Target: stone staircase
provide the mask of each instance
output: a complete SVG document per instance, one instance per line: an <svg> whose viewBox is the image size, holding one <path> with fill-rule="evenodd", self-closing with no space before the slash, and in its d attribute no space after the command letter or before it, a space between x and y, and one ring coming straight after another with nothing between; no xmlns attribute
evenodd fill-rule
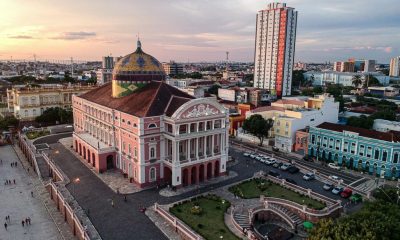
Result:
<svg viewBox="0 0 400 240"><path fill-rule="evenodd" d="M271 209L275 209L275 210L280 212L284 215L288 216L291 220L291 221L297 225L301 224L304 221L294 213L287 208L284 207L284 206L277 204L271 204L270 202L269 206Z"/></svg>
<svg viewBox="0 0 400 240"><path fill-rule="evenodd" d="M247 228L249 229L251 225L249 220L249 216L244 214L234 213L233 217L235 222L242 228L245 229L243 228Z"/></svg>

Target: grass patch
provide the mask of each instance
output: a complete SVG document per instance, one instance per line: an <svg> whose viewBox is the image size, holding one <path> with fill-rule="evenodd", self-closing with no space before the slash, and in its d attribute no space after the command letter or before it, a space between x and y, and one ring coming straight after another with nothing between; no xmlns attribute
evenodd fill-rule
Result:
<svg viewBox="0 0 400 240"><path fill-rule="evenodd" d="M32 132L27 132L26 134L27 138L31 140L34 139L38 138L39 137L45 136L50 134L50 132L48 131L30 131Z"/></svg>
<svg viewBox="0 0 400 240"><path fill-rule="evenodd" d="M170 207L170 212L180 219L188 225L194 230L201 235L206 239L220 239L220 235L224 237L221 239L225 239L234 240L239 239L225 226L224 219L224 214L230 206L229 202L215 195L209 195L202 197L194 198L190 200L186 201L181 204L175 205L171 208Z"/></svg>
<svg viewBox="0 0 400 240"><path fill-rule="evenodd" d="M257 198L261 195L289 200L299 204L306 205L310 208L320 210L326 207L325 203L316 200L304 195L300 194L267 180L261 179L251 179L229 188L229 191L233 193L242 198L248 199L253 198Z"/></svg>

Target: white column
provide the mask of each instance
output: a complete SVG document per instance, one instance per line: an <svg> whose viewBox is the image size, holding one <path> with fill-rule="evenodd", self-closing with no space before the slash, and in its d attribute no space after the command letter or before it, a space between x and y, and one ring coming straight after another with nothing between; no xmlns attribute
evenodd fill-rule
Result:
<svg viewBox="0 0 400 240"><path fill-rule="evenodd" d="M212 156L214 156L214 139L215 135L211 135L212 139L212 143L211 147L212 151Z"/></svg>
<svg viewBox="0 0 400 240"><path fill-rule="evenodd" d="M172 147L172 163L174 164L177 158L176 155L177 157L176 146L176 141L172 140L174 141L171 141Z"/></svg>
<svg viewBox="0 0 400 240"><path fill-rule="evenodd" d="M186 158L189 162L190 160L190 139L185 140L187 141L186 146L186 154L187 158Z"/></svg>
<svg viewBox="0 0 400 240"><path fill-rule="evenodd" d="M204 157L206 157L206 136L202 137L204 138L204 142L203 147Z"/></svg>
<svg viewBox="0 0 400 240"><path fill-rule="evenodd" d="M200 138L196 137L196 144L195 149L196 157L197 161L199 158L198 154L199 150L199 139Z"/></svg>

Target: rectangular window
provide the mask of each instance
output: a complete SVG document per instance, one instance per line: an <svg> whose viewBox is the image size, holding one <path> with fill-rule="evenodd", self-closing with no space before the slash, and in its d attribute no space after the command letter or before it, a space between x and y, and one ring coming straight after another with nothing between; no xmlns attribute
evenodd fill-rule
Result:
<svg viewBox="0 0 400 240"><path fill-rule="evenodd" d="M344 144L343 151L346 152L348 151L348 142L344 142Z"/></svg>

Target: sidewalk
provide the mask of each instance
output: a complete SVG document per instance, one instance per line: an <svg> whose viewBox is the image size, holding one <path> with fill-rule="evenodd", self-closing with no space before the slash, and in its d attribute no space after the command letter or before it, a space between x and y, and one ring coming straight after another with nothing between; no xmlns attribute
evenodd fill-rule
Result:
<svg viewBox="0 0 400 240"><path fill-rule="evenodd" d="M68 226L61 224L65 222L58 213L56 207L50 200L49 195L36 174L25 158L19 148L9 145L0 147L0 158L4 162L0 167L0 178L1 183L0 190L0 216L3 221L6 215L10 215L11 221L6 232L4 225L0 229L0 239L5 240L12 239L25 240L40 240L44 239L53 240L69 240L75 239ZM27 217L31 218L32 225L22 227L21 221ZM4 185L5 179L16 180L16 184ZM17 162L17 167L10 167L11 162ZM33 197L30 195L33 191ZM30 171L26 172L29 167ZM5 223L1 222L2 226Z"/></svg>
<svg viewBox="0 0 400 240"><path fill-rule="evenodd" d="M96 172L95 168L86 162L81 156L71 149L72 143L72 137L66 137L68 138L63 138L58 141L75 156L102 181L110 188L115 192L119 191L120 194L130 194L138 192L145 190L136 186L132 183L130 183L128 178L124 178L120 171L116 170L109 170L101 174Z"/></svg>

